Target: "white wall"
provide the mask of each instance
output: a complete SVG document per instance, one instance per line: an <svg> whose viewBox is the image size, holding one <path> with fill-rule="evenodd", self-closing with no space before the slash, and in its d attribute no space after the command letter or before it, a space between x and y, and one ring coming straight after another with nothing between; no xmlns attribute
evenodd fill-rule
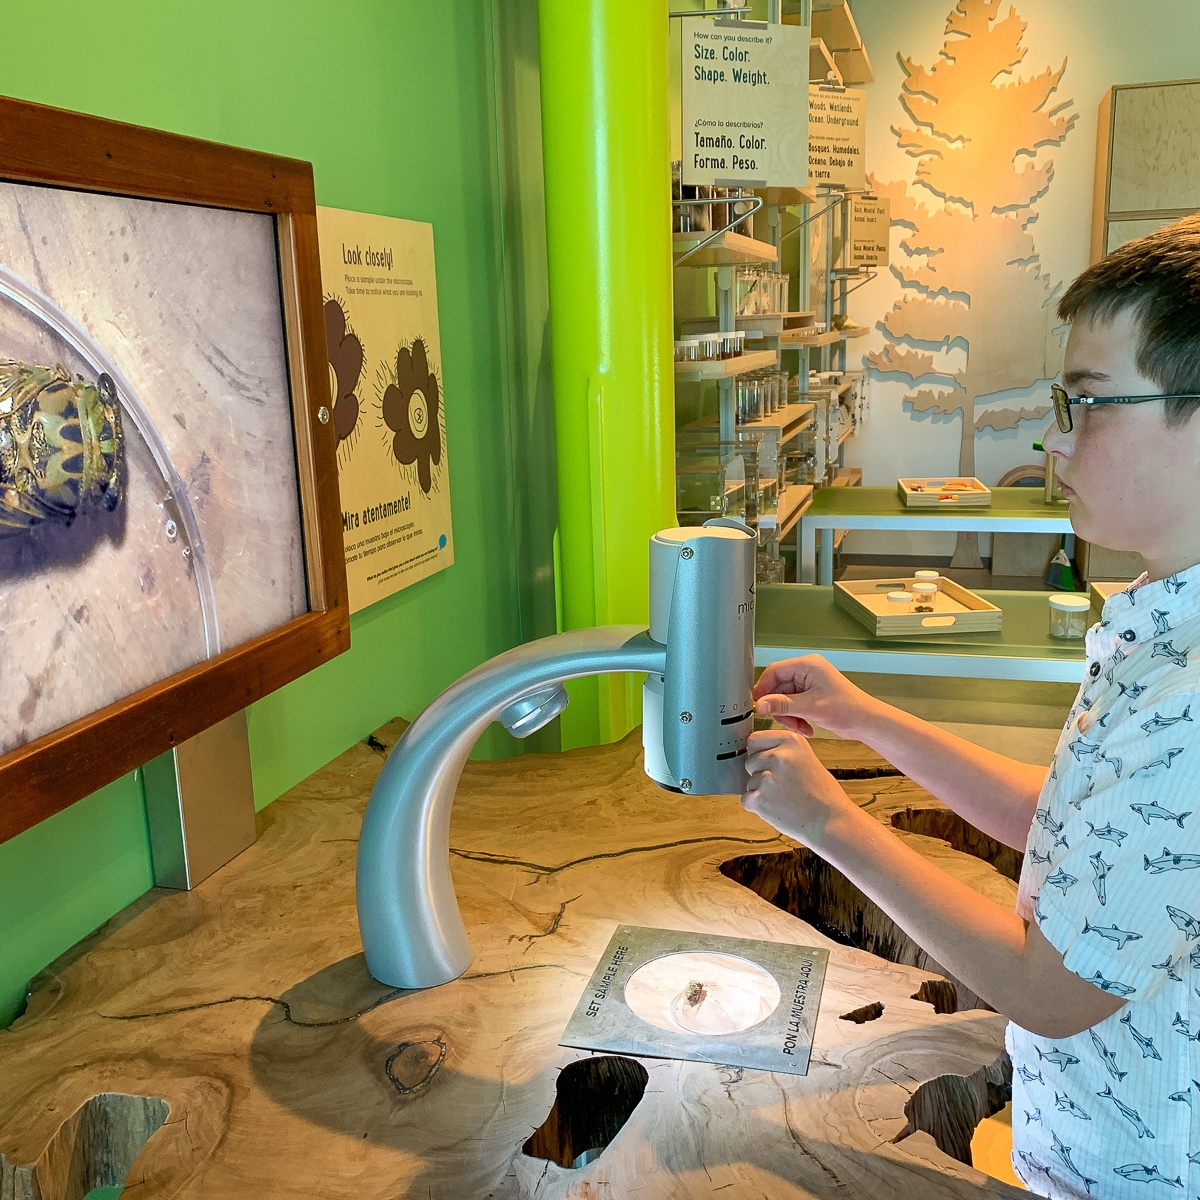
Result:
<svg viewBox="0 0 1200 1200"><path fill-rule="evenodd" d="M1028 51L1018 75L1034 74L1068 61L1059 94L1073 99L1078 119L1062 146L1054 148L1055 179L1047 195L1038 202L1039 218L1033 229L1044 272L1067 284L1087 265L1095 168L1097 108L1104 94L1114 84L1200 77L1200 0L1012 0L1011 5L1028 25L1023 42ZM881 181L912 180L915 161L898 148L892 128L912 125L898 98L904 77L897 54L932 67L944 42L945 21L956 0L853 0L852 9L875 68L876 82L867 89L869 170ZM893 381L872 381L869 422L859 436L847 444L847 462L863 467L865 485L889 485L900 475L955 473L958 467L959 418L915 418L904 407L905 387ZM1030 445L1041 433L1041 426L1026 422L1013 432L982 434L977 443L977 475L991 484L1010 467L1038 460ZM855 534L845 546L854 553L950 554L953 535ZM851 297L851 313L858 322L873 326L901 294L897 280L887 273ZM862 353L880 349L885 341L878 330L853 345ZM893 256L898 255L899 230L893 230ZM1003 0L998 13L1006 16L1011 4ZM1036 402L1049 403L1045 387Z"/></svg>

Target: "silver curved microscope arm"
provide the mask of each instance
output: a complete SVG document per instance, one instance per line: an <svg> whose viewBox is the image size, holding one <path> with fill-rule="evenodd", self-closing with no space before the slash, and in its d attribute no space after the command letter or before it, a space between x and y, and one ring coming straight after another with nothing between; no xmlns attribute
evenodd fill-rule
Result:
<svg viewBox="0 0 1200 1200"><path fill-rule="evenodd" d="M357 860L357 896L359 920L368 969L376 980L400 988L427 988L455 979L467 969L473 957L451 878L449 859L449 825L454 794L469 753L487 726L512 705L574 677L623 672L663 673L667 650L639 626L610 626L564 633L528 643L493 658L455 682L419 715L392 751L373 790L363 822Z"/></svg>

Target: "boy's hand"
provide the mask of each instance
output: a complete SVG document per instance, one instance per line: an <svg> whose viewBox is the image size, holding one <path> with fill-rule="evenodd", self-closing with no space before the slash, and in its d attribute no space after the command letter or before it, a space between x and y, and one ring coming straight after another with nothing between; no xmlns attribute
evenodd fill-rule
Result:
<svg viewBox="0 0 1200 1200"><path fill-rule="evenodd" d="M808 656L776 663L766 668L755 685L753 692L758 714L771 716L784 727L807 737L812 735L815 724L843 737L856 737L867 711L874 702L868 695L852 684L824 659L816 655Z"/></svg>
<svg viewBox="0 0 1200 1200"><path fill-rule="evenodd" d="M822 834L832 819L839 816L858 816L860 811L820 762L804 737L789 731L772 730L752 733L749 740L746 759L748 778L743 799L745 809L761 817L781 832L815 849L819 847Z"/></svg>

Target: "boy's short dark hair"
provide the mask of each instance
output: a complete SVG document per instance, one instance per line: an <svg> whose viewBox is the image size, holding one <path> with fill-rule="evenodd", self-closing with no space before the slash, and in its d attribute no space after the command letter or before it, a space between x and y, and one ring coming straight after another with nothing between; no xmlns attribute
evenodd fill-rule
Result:
<svg viewBox="0 0 1200 1200"><path fill-rule="evenodd" d="M1109 322L1129 310L1140 325L1141 338L1135 361L1141 374L1155 382L1165 394L1200 394L1200 213L1161 228L1140 239L1126 243L1083 272L1067 290L1058 304L1059 319ZM1163 413L1168 427L1182 427L1200 406L1200 401L1167 401Z"/></svg>

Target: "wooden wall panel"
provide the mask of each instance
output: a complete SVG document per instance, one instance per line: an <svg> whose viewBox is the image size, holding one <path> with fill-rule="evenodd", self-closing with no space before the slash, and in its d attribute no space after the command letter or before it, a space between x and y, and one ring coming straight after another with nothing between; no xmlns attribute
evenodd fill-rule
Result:
<svg viewBox="0 0 1200 1200"><path fill-rule="evenodd" d="M1109 214L1179 210L1191 211L1200 206L1200 80L1116 89L1113 119L1112 158L1108 208Z"/></svg>

